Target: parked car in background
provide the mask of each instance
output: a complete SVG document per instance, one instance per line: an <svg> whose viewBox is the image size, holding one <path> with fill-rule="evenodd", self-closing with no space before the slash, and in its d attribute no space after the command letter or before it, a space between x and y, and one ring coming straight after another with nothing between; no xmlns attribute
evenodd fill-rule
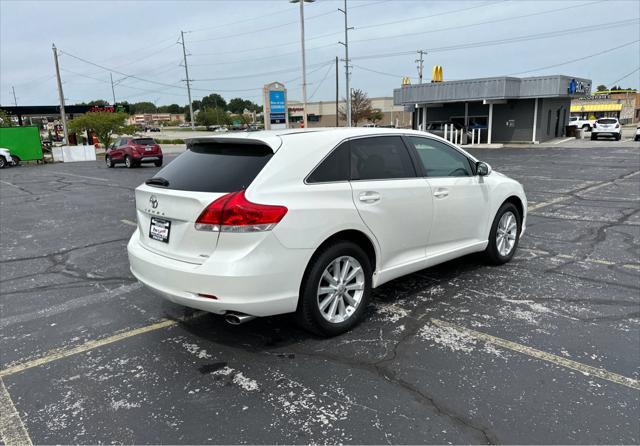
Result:
<svg viewBox="0 0 640 446"><path fill-rule="evenodd" d="M570 117L568 126L575 126L575 127L584 129L586 131L590 131L591 129L594 125L596 120L583 119L578 117L573 116L575 117Z"/></svg>
<svg viewBox="0 0 640 446"><path fill-rule="evenodd" d="M178 304L224 315L228 323L237 324L259 317L293 312L303 328L329 337L347 331L360 321L370 300L372 288L407 274L474 252L484 252L490 263L501 264L512 259L526 225L527 200L521 184L495 171L460 148L428 133L410 130L354 127L350 128L269 131L188 139L188 150L135 190L138 227L127 245L131 271L136 278L158 294Z"/></svg>
<svg viewBox="0 0 640 446"><path fill-rule="evenodd" d="M0 148L0 169L1 169L7 166L12 165L14 164L14 160L11 156L10 150L6 148Z"/></svg>
<svg viewBox="0 0 640 446"><path fill-rule="evenodd" d="M145 137L138 138L134 137L122 137L109 147L105 155L105 164L110 168L119 163L124 163L126 167L130 168L139 166L143 163L153 163L157 168L163 165L163 154L160 147L153 138Z"/></svg>
<svg viewBox="0 0 640 446"><path fill-rule="evenodd" d="M601 136L607 136L612 137L617 140L621 140L621 127L619 122L617 118L601 118L596 120L592 129L591 134L591 140L597 140Z"/></svg>
<svg viewBox="0 0 640 446"><path fill-rule="evenodd" d="M640 126L638 126L635 133L634 140L635 141L640 141Z"/></svg>

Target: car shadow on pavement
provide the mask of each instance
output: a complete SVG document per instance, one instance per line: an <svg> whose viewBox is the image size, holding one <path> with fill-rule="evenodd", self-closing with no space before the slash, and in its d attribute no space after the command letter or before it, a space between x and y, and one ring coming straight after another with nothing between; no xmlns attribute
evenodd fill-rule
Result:
<svg viewBox="0 0 640 446"><path fill-rule="evenodd" d="M232 325L225 322L224 316L187 309L183 310L187 320L180 322L181 327L196 337L214 343L255 353L261 353L285 349L289 346L297 345L308 341L322 343L337 338L324 338L313 334L298 327L292 314L258 318L241 325ZM455 278L488 265L481 254L471 254L391 281L373 290L373 297L366 310L364 318L359 326L376 323L374 318L380 306L394 304L401 300L411 299L412 295L418 295L436 284L445 284ZM449 298L451 294L447 293L436 300L438 301ZM337 337L347 337L359 327L353 330ZM175 314L175 307L171 313Z"/></svg>

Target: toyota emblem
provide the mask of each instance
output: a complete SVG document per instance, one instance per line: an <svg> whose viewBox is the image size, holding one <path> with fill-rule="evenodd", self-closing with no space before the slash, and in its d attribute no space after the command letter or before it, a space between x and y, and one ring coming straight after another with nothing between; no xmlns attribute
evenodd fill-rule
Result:
<svg viewBox="0 0 640 446"><path fill-rule="evenodd" d="M149 200L150 203L153 209L156 209L158 206L158 201L155 195L152 195Z"/></svg>

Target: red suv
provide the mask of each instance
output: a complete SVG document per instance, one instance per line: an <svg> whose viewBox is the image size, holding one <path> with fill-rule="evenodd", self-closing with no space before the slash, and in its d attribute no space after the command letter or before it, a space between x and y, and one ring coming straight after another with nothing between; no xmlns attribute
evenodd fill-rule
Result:
<svg viewBox="0 0 640 446"><path fill-rule="evenodd" d="M130 168L138 166L143 163L153 163L157 167L162 166L163 160L163 155L160 147L153 138L144 137L140 138L128 137L122 137L108 148L105 157L106 166L110 168L119 163L124 163L126 167Z"/></svg>

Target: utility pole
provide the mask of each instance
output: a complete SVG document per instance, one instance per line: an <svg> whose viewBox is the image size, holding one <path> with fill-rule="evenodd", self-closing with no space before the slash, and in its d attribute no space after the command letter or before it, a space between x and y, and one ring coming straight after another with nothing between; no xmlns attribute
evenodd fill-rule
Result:
<svg viewBox="0 0 640 446"><path fill-rule="evenodd" d="M422 56L428 53L424 50L418 50L417 52L419 55L419 59L416 59L415 62L418 63L417 68L418 70L419 84L423 84L423 65L424 61Z"/></svg>
<svg viewBox="0 0 640 446"><path fill-rule="evenodd" d="M113 76L111 72L110 73L111 86L113 98L113 105L115 108L116 104L116 100L114 87Z"/></svg>
<svg viewBox="0 0 640 446"><path fill-rule="evenodd" d="M344 0L344 9L337 9L344 14L345 24L345 42L338 42L345 46L345 75L346 103L346 109L347 127L351 127L351 117L352 113L351 108L350 74L350 64L348 42L348 31L354 28L348 26L347 0Z"/></svg>
<svg viewBox="0 0 640 446"><path fill-rule="evenodd" d="M339 59L336 55L335 62L335 72L336 94L335 98L336 102L335 106L336 114L336 127L339 127Z"/></svg>
<svg viewBox="0 0 640 446"><path fill-rule="evenodd" d="M306 70L305 38L304 23L304 2L312 2L316 0L290 0L290 3L300 3L301 40L302 60L302 84L303 106L303 127L308 128L307 103L307 93Z"/></svg>
<svg viewBox="0 0 640 446"><path fill-rule="evenodd" d="M15 92L15 89L13 85L12 88L12 89L14 101L14 105L17 106L18 104L17 105L17 100Z"/></svg>
<svg viewBox="0 0 640 446"><path fill-rule="evenodd" d="M60 111L63 128L64 138L64 143L68 145L69 141L65 108L64 96L60 74L57 49L54 43L52 46L54 57L58 88L60 104Z"/></svg>
<svg viewBox="0 0 640 446"><path fill-rule="evenodd" d="M190 87L190 82L188 70L187 59L185 44L184 35L184 31L181 31L181 41L183 50L184 64L186 77L186 81L188 93L189 106L190 112L190 121L192 130L195 130L194 118L192 101Z"/></svg>

